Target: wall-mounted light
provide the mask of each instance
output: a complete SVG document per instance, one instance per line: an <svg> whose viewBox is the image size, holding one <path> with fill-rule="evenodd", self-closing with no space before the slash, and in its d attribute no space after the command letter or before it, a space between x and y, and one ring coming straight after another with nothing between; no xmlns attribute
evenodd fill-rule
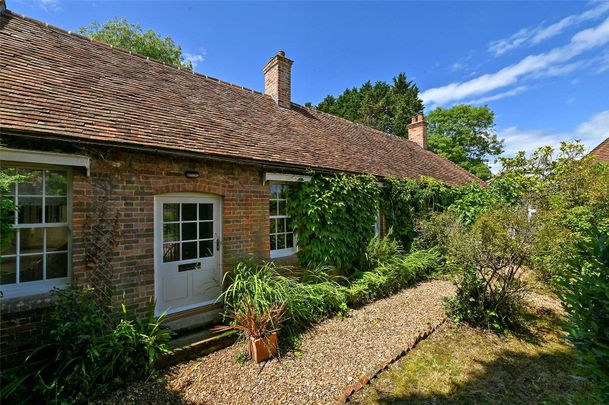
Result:
<svg viewBox="0 0 609 405"><path fill-rule="evenodd" d="M199 172L190 170L186 171L185 170L184 174L186 178L192 178L190 179L198 178L199 176Z"/></svg>

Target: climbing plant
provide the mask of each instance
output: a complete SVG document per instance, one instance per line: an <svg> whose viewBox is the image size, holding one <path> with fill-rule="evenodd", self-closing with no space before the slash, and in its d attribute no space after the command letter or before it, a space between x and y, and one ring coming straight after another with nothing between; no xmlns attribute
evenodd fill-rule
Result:
<svg viewBox="0 0 609 405"><path fill-rule="evenodd" d="M288 211L292 218L298 236L299 258L302 264L313 267L322 264L332 265L343 271L348 272L356 268L370 240L374 235L374 226L379 207L380 188L375 177L366 175L341 175L330 176L314 175L310 182L291 185L288 190Z"/></svg>
<svg viewBox="0 0 609 405"><path fill-rule="evenodd" d="M420 180L387 178L384 183L382 199L382 206L385 217L386 227L393 229L396 238L405 249L409 250L416 235L415 230L415 220L424 216L431 212L442 211L450 205L458 194L458 190L432 178L424 178Z"/></svg>

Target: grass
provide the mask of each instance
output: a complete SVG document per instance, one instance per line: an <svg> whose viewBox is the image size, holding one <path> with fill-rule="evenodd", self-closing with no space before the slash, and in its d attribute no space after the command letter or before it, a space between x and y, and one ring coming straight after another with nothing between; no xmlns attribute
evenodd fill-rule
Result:
<svg viewBox="0 0 609 405"><path fill-rule="evenodd" d="M404 403L421 404L439 404L443 403L462 404L557 404L574 403L589 404L593 402L588 394L590 386L572 377L574 360L572 349L567 346L561 335L559 314L548 308L539 308L529 315L527 330L515 335L501 336L465 326L447 324L418 345L414 350L353 397L353 402L363 404L377 403L384 404Z"/></svg>

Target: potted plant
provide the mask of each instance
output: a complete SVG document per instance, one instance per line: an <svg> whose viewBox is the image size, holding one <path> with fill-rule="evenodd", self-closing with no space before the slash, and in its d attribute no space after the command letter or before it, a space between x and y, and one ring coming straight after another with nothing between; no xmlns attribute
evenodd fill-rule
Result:
<svg viewBox="0 0 609 405"><path fill-rule="evenodd" d="M249 303L248 299L244 299L239 308L232 307L228 312L227 316L233 320L233 324L216 326L212 329L218 332L229 330L236 330L240 331L244 334L247 341L248 352L251 358L257 363L267 360L271 357L276 356L278 351L278 331L282 323L286 320L285 315L285 303L279 306L275 305L271 306L264 310L259 310Z"/></svg>

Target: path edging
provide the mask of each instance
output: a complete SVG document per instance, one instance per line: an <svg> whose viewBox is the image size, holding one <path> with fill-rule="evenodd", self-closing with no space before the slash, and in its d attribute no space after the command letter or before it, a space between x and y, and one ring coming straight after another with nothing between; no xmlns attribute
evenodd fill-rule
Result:
<svg viewBox="0 0 609 405"><path fill-rule="evenodd" d="M426 339L442 325L446 322L447 318L446 317L434 326L430 326L425 330L417 335L413 342L406 348L400 351L390 359L387 361L382 363L371 371L364 374L354 383L345 388L339 398L339 403L344 403L348 402L351 396L360 390L383 371L387 369L390 365L396 362L416 347L419 342Z"/></svg>

